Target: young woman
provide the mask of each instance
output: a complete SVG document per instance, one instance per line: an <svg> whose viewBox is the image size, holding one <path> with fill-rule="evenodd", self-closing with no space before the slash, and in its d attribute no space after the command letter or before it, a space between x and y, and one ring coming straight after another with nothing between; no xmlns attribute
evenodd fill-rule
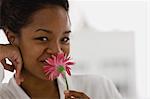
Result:
<svg viewBox="0 0 150 99"><path fill-rule="evenodd" d="M60 53L65 53L69 54L70 48L69 36L71 32L70 25L69 14L68 16L69 5L67 0L3 0L1 6L1 18L0 16L1 23L1 27L5 33L10 43L5 45L0 44L0 60L2 64L6 70L12 71L16 70L14 77L10 80L8 84L0 84L0 99L60 99L91 99L89 98L96 99L120 99L121 97L117 91L112 83L107 80L100 78L89 76L72 76L68 78L69 86L71 90L65 91L65 87L64 82L61 78L55 79L57 80L51 81L45 80L46 77L43 72L43 67L45 64L44 60L50 57L55 54ZM5 60L7 57L12 63L12 65L7 64Z"/></svg>

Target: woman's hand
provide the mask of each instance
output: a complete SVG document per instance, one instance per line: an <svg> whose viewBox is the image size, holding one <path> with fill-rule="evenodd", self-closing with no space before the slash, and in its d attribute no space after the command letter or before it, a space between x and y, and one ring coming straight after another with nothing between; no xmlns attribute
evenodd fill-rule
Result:
<svg viewBox="0 0 150 99"><path fill-rule="evenodd" d="M21 72L22 64L22 60L21 55L19 49L15 46L8 44L4 45L0 44L0 61L4 67L4 69L14 72L12 71L16 70L15 77L17 84L20 85L20 84L23 80L23 77L21 77ZM11 61L12 65L6 63L6 58Z"/></svg>
<svg viewBox="0 0 150 99"><path fill-rule="evenodd" d="M68 90L64 92L65 96L65 99L90 99L85 93L81 92L79 92L71 90Z"/></svg>

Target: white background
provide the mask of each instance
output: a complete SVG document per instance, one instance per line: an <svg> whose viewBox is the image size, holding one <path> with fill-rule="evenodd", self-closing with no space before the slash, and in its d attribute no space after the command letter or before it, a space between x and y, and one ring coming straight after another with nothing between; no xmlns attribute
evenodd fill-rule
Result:
<svg viewBox="0 0 150 99"><path fill-rule="evenodd" d="M82 57L76 56L74 54L78 52L78 51L85 52L81 48L77 48L73 45L76 45L78 43L76 39L77 37L81 35L78 30L82 30L82 28L81 28L83 24L88 24L90 28L93 28L101 33L109 33L107 32L113 33L113 31L119 31L118 33L124 32L125 33L134 33L134 43L134 53L132 53L134 57L134 60L133 60L135 68L135 73L134 71L135 76L136 94L139 99L150 99L150 1L148 0L72 0L71 4L70 15L72 22L72 31L77 34L73 34L72 46L75 49L71 49L74 51L73 54L75 57L85 61L86 63L86 55L80 56ZM92 52L95 54L99 53L97 52L93 52L96 50L92 50L94 49L87 45L88 40L87 43L85 38L85 42L81 43L83 44L82 47L85 44L86 49L88 49L87 53L91 51ZM0 36L0 41L1 43L5 43L7 42L1 34ZM9 77L5 77L4 83L8 81ZM98 60L98 56L97 58L93 58L94 60ZM90 39L94 40L94 37ZM96 71L92 71L92 73L94 72ZM8 75L8 73L5 74Z"/></svg>
<svg viewBox="0 0 150 99"><path fill-rule="evenodd" d="M148 0L93 0L95 1L89 0L77 0L80 6L73 8L77 9L81 8L82 10L83 11L79 10L72 16L73 18L71 19L75 19L74 22L77 23L78 14L81 13L82 16L84 16L83 20L88 20L88 24L93 27L100 31L111 31L115 30L128 31L132 31L136 34L134 35L135 47L134 53L135 65L135 71L136 85L137 95L139 99L150 98L150 1ZM77 25L77 29L81 26ZM79 20L79 24L80 22L82 20Z"/></svg>

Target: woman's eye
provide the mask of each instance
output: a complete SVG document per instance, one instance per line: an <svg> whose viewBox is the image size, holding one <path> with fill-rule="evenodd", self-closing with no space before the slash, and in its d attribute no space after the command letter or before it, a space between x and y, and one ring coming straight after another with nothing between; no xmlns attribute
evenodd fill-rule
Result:
<svg viewBox="0 0 150 99"><path fill-rule="evenodd" d="M42 41L48 41L48 38L46 37L38 37L34 39Z"/></svg>
<svg viewBox="0 0 150 99"><path fill-rule="evenodd" d="M66 44L69 44L70 42L70 38L68 37L64 37L61 41Z"/></svg>

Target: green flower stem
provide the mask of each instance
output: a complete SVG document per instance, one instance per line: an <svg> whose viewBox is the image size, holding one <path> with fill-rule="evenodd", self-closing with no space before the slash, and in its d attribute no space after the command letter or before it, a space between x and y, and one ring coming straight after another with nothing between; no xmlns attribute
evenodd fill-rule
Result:
<svg viewBox="0 0 150 99"><path fill-rule="evenodd" d="M67 90L69 90L69 87L68 82L65 74L64 79L65 79L66 85Z"/></svg>
<svg viewBox="0 0 150 99"><path fill-rule="evenodd" d="M69 87L66 76L66 72L64 66L61 66L61 65L57 68L58 72L59 72L63 74L64 76L65 81L67 90L69 90Z"/></svg>

